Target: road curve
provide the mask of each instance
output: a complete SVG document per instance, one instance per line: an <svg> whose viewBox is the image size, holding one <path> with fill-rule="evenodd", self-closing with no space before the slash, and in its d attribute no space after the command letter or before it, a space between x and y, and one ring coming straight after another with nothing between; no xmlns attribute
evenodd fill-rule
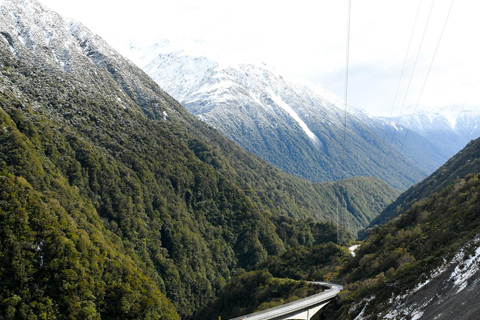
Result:
<svg viewBox="0 0 480 320"><path fill-rule="evenodd" d="M343 290L343 286L337 284L326 282L312 282L312 283L324 286L329 288L329 289L317 294L282 305L255 313L250 314L231 319L229 320L242 320L240 319L249 320L264 320L289 314L303 309L307 307L331 300L336 297L341 290Z"/></svg>

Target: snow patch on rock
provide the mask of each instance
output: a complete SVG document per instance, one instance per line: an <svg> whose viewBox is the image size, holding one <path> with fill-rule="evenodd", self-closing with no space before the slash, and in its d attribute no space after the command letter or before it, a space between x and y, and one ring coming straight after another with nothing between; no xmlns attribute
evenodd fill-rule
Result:
<svg viewBox="0 0 480 320"><path fill-rule="evenodd" d="M466 288L471 277L477 273L480 269L479 260L480 262L480 247L477 247L473 255L467 258L465 256L465 251L463 250L458 253L455 257L454 260L459 262L455 269L450 276L449 280L453 282L456 287L458 287L456 293L460 292Z"/></svg>

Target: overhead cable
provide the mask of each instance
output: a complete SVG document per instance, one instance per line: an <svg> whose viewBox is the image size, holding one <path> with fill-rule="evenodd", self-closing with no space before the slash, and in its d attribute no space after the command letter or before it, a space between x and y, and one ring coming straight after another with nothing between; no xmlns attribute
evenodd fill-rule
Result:
<svg viewBox="0 0 480 320"><path fill-rule="evenodd" d="M398 154L399 156L402 150L403 152L403 148L407 137L410 130L410 127L413 121L414 116L417 110L422 96L433 64L445 30L454 4L455 0L452 0L448 13L446 18L440 35L437 44L426 76L419 96L413 113L412 113L410 121L400 149Z"/></svg>

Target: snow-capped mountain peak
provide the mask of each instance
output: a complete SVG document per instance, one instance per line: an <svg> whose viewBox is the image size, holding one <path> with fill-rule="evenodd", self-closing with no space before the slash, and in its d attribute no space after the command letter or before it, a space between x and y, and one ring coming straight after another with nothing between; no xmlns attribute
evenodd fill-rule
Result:
<svg viewBox="0 0 480 320"><path fill-rule="evenodd" d="M142 84L151 80L142 72L129 72L133 69L137 70L133 63L122 56L99 36L94 34L87 28L79 22L64 18L55 12L48 9L36 0L1 0L0 7L0 48L9 51L19 59L37 66L57 72L66 72L82 80L77 84L82 87L87 87L86 83L94 83L98 86L108 87L111 81L117 81L128 93L140 96L146 96L154 90L157 90L155 86L143 86ZM111 101L130 101L124 91L111 91ZM174 117L175 111L167 110L170 117ZM123 104L118 106L125 109L130 106ZM132 102L131 107L136 108Z"/></svg>
<svg viewBox="0 0 480 320"><path fill-rule="evenodd" d="M301 97L314 95L316 99L315 104L320 104L326 108L333 109L343 108L343 100L322 86L295 79L290 79L281 75L272 67L262 62L245 60L235 56L235 54L212 48L203 42L198 40L193 42L183 41L171 42L167 40L162 40L150 46L143 46L132 43L129 46L127 55L150 75L162 88L182 103L191 103L198 100L198 96L207 93L211 95L215 93L220 100L226 100L228 89L235 90L242 86L245 96L252 98L260 106L270 108L259 100L267 87L276 95L280 97L284 94ZM312 105L313 101L303 101L301 105Z"/></svg>
<svg viewBox="0 0 480 320"><path fill-rule="evenodd" d="M171 41L163 40L153 45L147 46L130 44L124 53L141 67L167 92L201 120L218 129L247 150L278 166L287 172L314 181L335 180L355 175L372 175L363 164L358 163L360 158L381 157L382 151L366 151L371 147L361 148L368 141L376 140L374 132L358 118L368 118L359 110L349 107L349 127L345 129L345 104L343 100L322 86L282 75L273 67L261 62L247 60L197 41L186 45ZM343 139L346 129L356 142L351 161L343 161L344 150ZM375 159L373 163L382 163L383 159Z"/></svg>

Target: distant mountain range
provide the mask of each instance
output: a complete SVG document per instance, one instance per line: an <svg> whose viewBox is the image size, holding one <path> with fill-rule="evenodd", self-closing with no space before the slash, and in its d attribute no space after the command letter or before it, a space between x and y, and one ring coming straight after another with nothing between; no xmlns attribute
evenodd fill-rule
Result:
<svg viewBox="0 0 480 320"><path fill-rule="evenodd" d="M262 63L238 63L206 48L202 42L180 45L164 40L152 46L140 46L133 44L124 52L140 66L165 90L196 116L219 130L246 149L291 174L314 181L330 181L358 175L374 176L389 182L394 187L403 189L418 181L437 168L464 146L472 138L476 137L478 131L467 129L461 132L444 128L440 119L434 122L422 115L416 117L416 126L411 126L406 142L402 144L406 132L408 116L397 119L371 117L359 110L347 107L346 136L344 131L345 119L345 108L343 100L322 86L284 77L272 68ZM439 133L447 136L448 146L437 142ZM472 114L471 122L479 121L480 114ZM346 152L342 149L345 142ZM396 133L395 139L389 139Z"/></svg>
<svg viewBox="0 0 480 320"><path fill-rule="evenodd" d="M390 118L386 117L374 117L378 132L384 134L386 139L398 149L403 146L402 152L415 162L419 166L423 169L428 171L439 166L464 147L470 141L480 137L480 108L450 107L452 108L441 108L437 110L420 110L413 114L407 114ZM428 145L420 145L426 151L426 155L411 147L419 144L418 136L425 138Z"/></svg>

